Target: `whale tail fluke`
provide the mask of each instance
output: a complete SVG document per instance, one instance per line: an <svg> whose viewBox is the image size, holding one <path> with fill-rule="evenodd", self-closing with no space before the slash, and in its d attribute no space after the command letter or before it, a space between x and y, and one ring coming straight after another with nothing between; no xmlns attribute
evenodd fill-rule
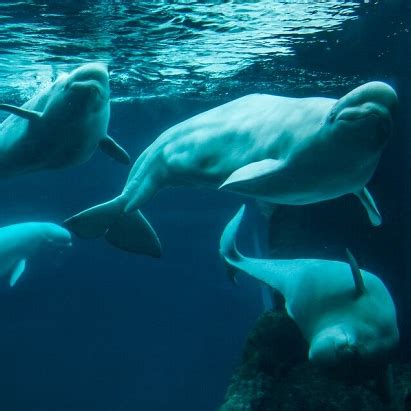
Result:
<svg viewBox="0 0 411 411"><path fill-rule="evenodd" d="M281 261L259 259L246 257L239 252L236 245L236 239L246 206L243 205L234 217L229 221L224 230L220 240L220 254L224 261L228 269L228 277L236 284L235 274L239 272L243 272L276 290L282 294L284 289L284 281L288 276L290 272L290 266Z"/></svg>
<svg viewBox="0 0 411 411"><path fill-rule="evenodd" d="M123 210L124 204L121 196L112 200L98 205L79 213L64 221L64 226L81 238L90 239L104 236L109 243L123 250L139 254L144 254L159 258L161 254L161 247L159 239L154 230L146 219L139 210L129 214L125 214Z"/></svg>
<svg viewBox="0 0 411 411"><path fill-rule="evenodd" d="M234 217L230 221L226 226L221 237L220 242L220 254L227 266L227 270L230 280L234 283L236 283L236 278L235 276L236 272L241 270L238 265L243 258L237 249L236 243L236 239L237 235L241 222L245 209L245 205L243 205Z"/></svg>
<svg viewBox="0 0 411 411"><path fill-rule="evenodd" d="M105 235L106 240L111 244L116 247L126 251L141 254L143 254L158 258L161 256L161 244L156 233L148 221L139 210L137 210L129 214L121 212L115 222L110 226Z"/></svg>
<svg viewBox="0 0 411 411"><path fill-rule="evenodd" d="M89 239L96 238L103 236L122 211L122 205L119 196L117 198L90 208L75 215L64 221L64 226L81 238Z"/></svg>

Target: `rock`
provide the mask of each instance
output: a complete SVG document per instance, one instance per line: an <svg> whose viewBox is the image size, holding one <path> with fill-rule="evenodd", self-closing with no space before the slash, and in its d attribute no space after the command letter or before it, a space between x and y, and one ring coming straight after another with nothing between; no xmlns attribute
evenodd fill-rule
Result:
<svg viewBox="0 0 411 411"><path fill-rule="evenodd" d="M352 380L342 380L326 374L321 370L311 365L307 359L307 346L298 328L284 311L262 313L247 339L241 364L234 374L225 396L224 402L218 411L286 411L290 410L319 411L357 410L366 411L394 410L411 411L411 364L393 364L394 388L393 397L390 403L385 403L377 388L377 383L374 379Z"/></svg>

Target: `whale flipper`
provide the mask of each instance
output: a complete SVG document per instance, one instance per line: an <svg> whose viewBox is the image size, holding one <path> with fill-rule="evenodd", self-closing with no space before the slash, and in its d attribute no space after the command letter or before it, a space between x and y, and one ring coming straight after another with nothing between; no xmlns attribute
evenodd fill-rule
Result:
<svg viewBox="0 0 411 411"><path fill-rule="evenodd" d="M245 166L238 169L233 172L224 182L218 189L226 188L233 189L233 191L237 191L241 192L241 187L250 185L255 184L255 181L258 180L263 179L277 172L283 166L284 162L282 160L268 159L264 160L250 163Z"/></svg>
<svg viewBox="0 0 411 411"><path fill-rule="evenodd" d="M100 142L99 146L103 152L119 162L128 165L130 162L130 157L126 150L121 147L114 139L109 136L105 136Z"/></svg>
<svg viewBox="0 0 411 411"><path fill-rule="evenodd" d="M366 210L370 220L373 226L377 226L381 225L382 221L382 218L380 213L377 208L376 204L372 196L369 192L365 186L362 190L354 194L359 198L359 199Z"/></svg>
<svg viewBox="0 0 411 411"><path fill-rule="evenodd" d="M123 204L121 196L108 202L95 206L80 213L64 221L64 226L73 232L81 238L96 238L104 236L108 242L118 248L128 251L158 257L161 255L161 246L157 235L149 223L140 211L127 214L123 213Z"/></svg>
<svg viewBox="0 0 411 411"><path fill-rule="evenodd" d="M10 279L9 283L10 287L13 287L21 276L25 269L26 265L26 259L22 259L16 264L11 273Z"/></svg>
<svg viewBox="0 0 411 411"><path fill-rule="evenodd" d="M28 120L37 120L41 118L42 113L36 111L25 109L24 108L11 105L7 104L0 104L0 110L8 111L9 112L13 114Z"/></svg>

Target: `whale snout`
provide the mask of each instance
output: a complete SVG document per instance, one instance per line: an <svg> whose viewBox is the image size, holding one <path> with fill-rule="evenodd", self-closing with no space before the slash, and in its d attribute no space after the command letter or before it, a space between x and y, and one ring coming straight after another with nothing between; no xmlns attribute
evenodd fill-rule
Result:
<svg viewBox="0 0 411 411"><path fill-rule="evenodd" d="M360 138L363 142L368 141L368 147L376 149L381 148L392 134L393 126L393 118L397 110L398 102L398 98L394 89L387 84L380 82L370 82L356 88L336 102L328 116L328 123L339 135L343 135L349 137L354 141Z"/></svg>
<svg viewBox="0 0 411 411"><path fill-rule="evenodd" d="M70 92L74 95L80 98L98 97L104 101L108 101L109 97L109 77L107 67L106 65L99 63L90 63L80 67L70 74L66 81L65 88L64 88L66 92Z"/></svg>
<svg viewBox="0 0 411 411"><path fill-rule="evenodd" d="M359 351L354 339L343 328L337 327L333 327L323 331L312 340L309 352L309 359L317 365L326 368L332 368L337 367L344 363L357 360L359 356Z"/></svg>
<svg viewBox="0 0 411 411"><path fill-rule="evenodd" d="M67 248L72 246L72 240L70 232L64 228L56 224L50 223L45 223L43 234L47 244L53 247L62 248Z"/></svg>
<svg viewBox="0 0 411 411"><path fill-rule="evenodd" d="M88 80L84 81L78 81L66 84L66 91L70 91L78 96L87 98L90 97L99 97L104 100L108 100L109 96L105 90L100 83L95 80Z"/></svg>
<svg viewBox="0 0 411 411"><path fill-rule="evenodd" d="M398 98L394 89L386 83L380 82L370 82L358 87L337 101L330 113L329 118L331 121L338 120L360 120L372 115L384 118L390 118L395 114L398 104Z"/></svg>
<svg viewBox="0 0 411 411"><path fill-rule="evenodd" d="M71 81L75 82L82 81L94 80L102 84L108 83L109 79L108 69L106 65L102 63L89 63L81 66L72 72L70 76Z"/></svg>
<svg viewBox="0 0 411 411"><path fill-rule="evenodd" d="M356 88L343 97L338 101L336 107L340 106L342 108L352 106L357 106L368 102L377 104L386 107L391 112L395 110L398 104L398 98L394 89L388 84L381 82L370 82Z"/></svg>
<svg viewBox="0 0 411 411"><path fill-rule="evenodd" d="M335 121L356 122L359 124L362 123L371 126L374 124L376 128L382 130L385 136L390 136L393 124L391 111L384 106L377 104L368 102L359 106L343 108L336 116Z"/></svg>
<svg viewBox="0 0 411 411"><path fill-rule="evenodd" d="M369 102L384 107L392 114L393 114L396 109L398 105L398 97L394 89L389 85L385 83L376 81L367 83L353 90L353 95L351 96L354 101L359 99L359 103Z"/></svg>

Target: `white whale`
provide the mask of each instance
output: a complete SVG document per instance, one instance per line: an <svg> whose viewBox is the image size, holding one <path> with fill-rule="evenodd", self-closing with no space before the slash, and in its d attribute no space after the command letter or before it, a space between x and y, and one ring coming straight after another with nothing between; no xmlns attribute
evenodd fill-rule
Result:
<svg viewBox="0 0 411 411"><path fill-rule="evenodd" d="M25 270L27 260L42 249L46 248L59 249L71 246L71 236L69 231L53 223L41 222L27 222L8 226L0 228L0 278L8 278L10 286L13 287Z"/></svg>
<svg viewBox="0 0 411 411"><path fill-rule="evenodd" d="M21 107L4 104L0 104L0 109L13 113L0 125L0 177L9 177L39 170L60 168L82 163L88 160L98 146L106 153L117 160L125 164L129 164L129 155L112 138L107 135L107 129L110 115L109 80L107 68L104 64L96 63L90 63L81 66L69 74L63 74L48 88L31 99Z"/></svg>
<svg viewBox="0 0 411 411"><path fill-rule="evenodd" d="M373 274L364 270L359 270L355 260L349 252L350 265L342 262L316 259L275 260L247 258L240 254L236 247L236 237L244 211L244 205L233 219L227 224L220 241L220 253L231 271L232 276L237 269L259 280L278 291L284 296L288 314L295 321L309 345L309 360L325 368L343 366L351 363L358 364L382 364L388 361L399 340L395 306L389 293L381 280Z"/></svg>
<svg viewBox="0 0 411 411"><path fill-rule="evenodd" d="M105 234L108 241L117 246L135 252L159 254L159 244L154 232L137 210L156 194L161 188L181 185L220 188L274 203L294 205L302 205L331 199L350 193L357 195L366 209L373 225L381 224L381 217L371 196L365 187L373 174L384 146L392 130L392 117L397 105L397 95L389 85L381 82L371 82L357 88L338 100L327 98L290 98L259 94L249 95L200 114L172 127L159 136L136 160L121 195L111 201L89 209L69 219L64 224L82 238L94 238ZM143 226L144 233L137 232ZM121 235L127 231L127 238Z"/></svg>

